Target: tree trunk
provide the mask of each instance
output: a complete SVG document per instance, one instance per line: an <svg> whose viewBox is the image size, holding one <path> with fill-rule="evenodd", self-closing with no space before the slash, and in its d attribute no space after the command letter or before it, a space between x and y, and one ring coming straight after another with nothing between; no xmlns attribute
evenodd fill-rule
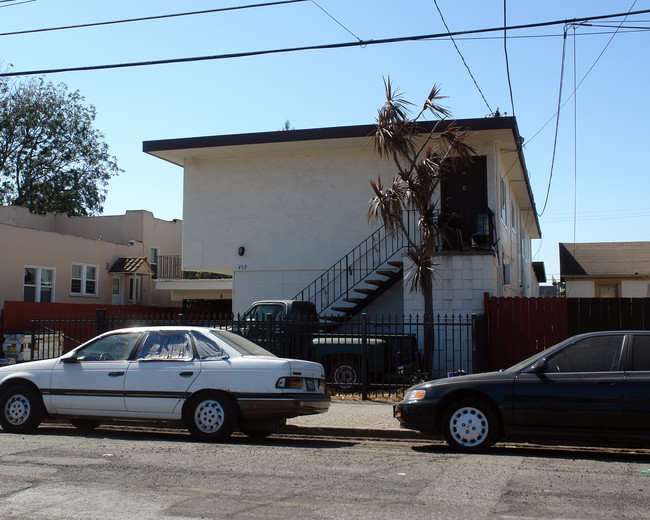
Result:
<svg viewBox="0 0 650 520"><path fill-rule="evenodd" d="M434 371L433 363L434 359L434 337L433 314L433 294L432 286L422 288L424 304L424 369L428 374L432 375Z"/></svg>

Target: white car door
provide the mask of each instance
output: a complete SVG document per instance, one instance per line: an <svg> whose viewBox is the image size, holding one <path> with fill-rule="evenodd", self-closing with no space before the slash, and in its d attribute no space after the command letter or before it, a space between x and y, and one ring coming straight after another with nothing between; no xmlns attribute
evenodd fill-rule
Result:
<svg viewBox="0 0 650 520"><path fill-rule="evenodd" d="M142 334L138 333L116 333L98 339L78 351L70 358L58 362L52 371L50 388L43 393L50 393L52 403L58 413L88 415L108 416L125 411L124 392L124 383L129 363L128 359Z"/></svg>
<svg viewBox="0 0 650 520"><path fill-rule="evenodd" d="M185 331L158 331L148 333L134 361L130 363L125 380L125 403L127 411L136 415L164 418L179 417L182 400L186 398L186 392L201 370L201 362L195 358L191 335Z"/></svg>

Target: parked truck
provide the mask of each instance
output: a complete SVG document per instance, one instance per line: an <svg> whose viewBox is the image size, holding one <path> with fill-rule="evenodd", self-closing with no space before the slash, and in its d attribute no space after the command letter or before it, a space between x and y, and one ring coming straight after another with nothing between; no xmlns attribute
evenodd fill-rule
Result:
<svg viewBox="0 0 650 520"><path fill-rule="evenodd" d="M341 389L350 389L362 382L362 372L365 366L366 381L371 384L408 384L412 373L418 368L417 336L374 324L367 325L363 331L359 323L320 319L313 303L299 300L264 300L253 303L233 326L233 330L281 356L295 357L319 362L324 366L329 381Z"/></svg>

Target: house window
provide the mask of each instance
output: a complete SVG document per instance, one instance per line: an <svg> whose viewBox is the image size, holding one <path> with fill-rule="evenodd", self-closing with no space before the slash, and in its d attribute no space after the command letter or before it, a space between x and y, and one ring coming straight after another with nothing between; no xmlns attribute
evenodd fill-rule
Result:
<svg viewBox="0 0 650 520"><path fill-rule="evenodd" d="M510 223L511 227L514 233L516 231L515 224L516 217L515 216L515 206L513 202L511 202L511 206Z"/></svg>
<svg viewBox="0 0 650 520"><path fill-rule="evenodd" d="M601 298L619 298L619 283L604 283L596 282L596 297Z"/></svg>
<svg viewBox="0 0 650 520"><path fill-rule="evenodd" d="M84 296L97 296L97 278L98 268L96 265L78 264L72 264L71 277L71 295Z"/></svg>
<svg viewBox="0 0 650 520"><path fill-rule="evenodd" d="M128 299L129 303L141 303L141 279L143 278L139 275L135 277L135 292L134 289L134 281L133 277L129 277L129 297Z"/></svg>
<svg viewBox="0 0 650 520"><path fill-rule="evenodd" d="M158 276L158 260L159 256L160 248L156 247L151 247L150 250L150 265L152 268L154 272L153 279L156 279Z"/></svg>
<svg viewBox="0 0 650 520"><path fill-rule="evenodd" d="M504 180L505 179L501 178L500 183L501 205L501 218L503 222L507 225L506 204L506 193Z"/></svg>
<svg viewBox="0 0 650 520"><path fill-rule="evenodd" d="M25 302L54 302L54 291L55 269L33 266L26 266L24 269L24 291L23 298Z"/></svg>

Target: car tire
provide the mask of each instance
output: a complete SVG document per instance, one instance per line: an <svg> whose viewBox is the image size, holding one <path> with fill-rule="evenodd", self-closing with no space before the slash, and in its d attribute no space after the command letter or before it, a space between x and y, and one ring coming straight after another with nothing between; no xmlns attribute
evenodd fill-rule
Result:
<svg viewBox="0 0 650 520"><path fill-rule="evenodd" d="M204 441L217 442L225 440L230 437L237 425L237 415L234 403L228 396L220 392L206 392L194 397L188 404L186 412L186 420L187 426L191 434L196 438Z"/></svg>
<svg viewBox="0 0 650 520"><path fill-rule="evenodd" d="M344 360L333 363L331 370L331 379L335 387L342 390L350 390L361 381L359 376L360 372L357 364L350 360Z"/></svg>
<svg viewBox="0 0 650 520"><path fill-rule="evenodd" d="M76 428L81 431L92 431L98 427L103 423L99 420L91 419L73 418L68 421Z"/></svg>
<svg viewBox="0 0 650 520"><path fill-rule="evenodd" d="M33 387L26 385L17 385L6 390L0 398L0 424L5 431L12 433L32 433L37 429L45 415L45 408L40 393Z"/></svg>
<svg viewBox="0 0 650 520"><path fill-rule="evenodd" d="M442 429L446 441L454 450L466 452L478 452L486 450L495 443L498 435L498 426L495 414L487 404L477 399L462 399L453 403L446 409L442 419Z"/></svg>

